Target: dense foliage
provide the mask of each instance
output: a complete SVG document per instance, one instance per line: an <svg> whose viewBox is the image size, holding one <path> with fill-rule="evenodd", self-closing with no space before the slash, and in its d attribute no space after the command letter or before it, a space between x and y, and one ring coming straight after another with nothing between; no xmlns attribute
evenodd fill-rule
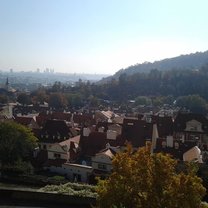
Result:
<svg viewBox="0 0 208 208"><path fill-rule="evenodd" d="M108 83L98 84L87 82L83 82L80 80L73 86L56 82L51 88L41 88L31 93L31 99L34 104L42 104L44 101L49 103L49 107L60 110L68 108L71 109L78 109L84 106L90 107L105 106L108 102L119 103L118 105L127 104L129 100L136 100L134 107L138 105L147 105L160 106L164 104L174 105L181 107L185 107L190 110L197 113L202 113L207 112L207 105L208 95L207 91L208 87L208 65L206 65L197 70L185 70L185 69L165 71L160 71L156 69L151 70L149 73L139 73L131 75L121 74L119 78L110 80ZM26 103L26 99L24 94L24 100L20 103Z"/></svg>
<svg viewBox="0 0 208 208"><path fill-rule="evenodd" d="M135 208L145 207L150 208L177 208L181 207L192 208L196 208L200 206L202 197L205 195L205 189L202 185L202 180L196 176L195 168L190 165L187 165L188 171L180 172L175 171L177 162L168 155L165 155L161 153L151 154L150 146L144 147L135 152L134 153L130 145L125 152L116 155L113 161L113 172L110 177L106 180L99 182L97 191L99 196L98 200L100 208L109 208L115 205L116 207Z"/></svg>
<svg viewBox="0 0 208 208"><path fill-rule="evenodd" d="M73 195L85 197L97 197L96 189L95 186L85 184L71 183L69 181L69 183L58 185L48 185L40 189L40 191L47 192L61 193L62 194Z"/></svg>
<svg viewBox="0 0 208 208"><path fill-rule="evenodd" d="M37 145L37 139L33 134L30 129L27 128L19 124L12 122L4 122L0 123L0 161L3 168L4 166L8 168L10 165L14 165L15 168L18 164L20 164L20 161L29 161L31 157L32 152ZM21 165L25 166L23 162Z"/></svg>
<svg viewBox="0 0 208 208"><path fill-rule="evenodd" d="M178 57L171 58L153 62L154 63L146 62L142 64L137 64L130 66L125 69L122 69L117 72L114 76L115 78L120 76L123 73L125 73L129 75L134 74L140 72L149 72L153 69L157 69L161 71L167 71L173 69L187 69L189 70L194 69L198 69L202 66L207 63L208 57L208 51L204 51L206 52L199 52L191 54L178 56Z"/></svg>

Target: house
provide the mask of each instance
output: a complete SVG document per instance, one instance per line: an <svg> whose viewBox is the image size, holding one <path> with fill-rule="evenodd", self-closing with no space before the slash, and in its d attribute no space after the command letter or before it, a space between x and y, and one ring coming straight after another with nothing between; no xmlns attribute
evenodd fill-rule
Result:
<svg viewBox="0 0 208 208"><path fill-rule="evenodd" d="M207 149L208 141L208 120L204 115L189 113L179 113L176 117L174 123L174 138L175 136L176 140L180 140L184 142L188 141L191 142L197 143L197 147L198 145L203 151L203 149Z"/></svg>
<svg viewBox="0 0 208 208"><path fill-rule="evenodd" d="M84 164L79 164L69 163L67 162L62 165L63 171L68 179L71 181L76 182L83 182L88 183L90 182L90 178L92 174L93 170L91 166L83 165Z"/></svg>
<svg viewBox="0 0 208 208"><path fill-rule="evenodd" d="M95 156L95 154L106 148L106 144L110 143L109 144L114 147L119 146L123 146L125 142L121 137L121 135L119 135L114 131L108 130L105 132L101 132L93 130L89 128L85 127L86 128L83 128L80 138L80 151L81 151L80 155L87 159L90 163L92 155L93 156Z"/></svg>
<svg viewBox="0 0 208 208"><path fill-rule="evenodd" d="M185 153L191 149L196 146L196 143L188 141L184 142L180 140L176 140L173 136L169 136L166 138L158 138L156 142L156 147L154 151L155 153L162 152L172 155L175 159L179 159L179 160L183 161L183 157L184 153Z"/></svg>
<svg viewBox="0 0 208 208"><path fill-rule="evenodd" d="M92 160L93 175L94 174L96 176L107 176L111 173L112 169L112 160L116 154L116 152L117 154L120 150L121 152L120 147L111 147L109 143L107 145L106 143L106 148L102 150L98 153L93 156L91 160Z"/></svg>
<svg viewBox="0 0 208 208"><path fill-rule="evenodd" d="M47 151L48 153L48 159L51 160L62 159L68 162L72 160L74 161L75 159L75 154L78 154L79 148L80 135L73 137L59 143L56 143L49 145L49 147Z"/></svg>
<svg viewBox="0 0 208 208"><path fill-rule="evenodd" d="M96 111L95 116L96 123L101 122L116 123L122 123L123 119L112 111L108 110L109 111Z"/></svg>
<svg viewBox="0 0 208 208"><path fill-rule="evenodd" d="M45 164L44 163L44 167L52 172L62 173L62 165L67 162L73 162L78 158L79 152L79 145L80 137L79 135L74 137L58 143L49 144L47 147L47 160Z"/></svg>
<svg viewBox="0 0 208 208"><path fill-rule="evenodd" d="M132 146L136 148L140 147L145 146L146 142L147 141L151 140L152 136L153 127L153 123L151 121L147 122L147 121L132 117L133 118L124 118L122 130L121 136L123 139L124 140L128 141Z"/></svg>
<svg viewBox="0 0 208 208"><path fill-rule="evenodd" d="M70 122L72 118L72 114L71 113L59 112L52 112L51 117L51 119L62 120L69 122Z"/></svg>
<svg viewBox="0 0 208 208"><path fill-rule="evenodd" d="M72 117L71 122L73 122L74 126L80 127L81 128L85 126L90 126L95 125L96 121L95 123L94 115L90 113L73 113Z"/></svg>
<svg viewBox="0 0 208 208"><path fill-rule="evenodd" d="M120 135L122 131L122 125L114 123L102 122L98 122L96 126L96 131L101 132L107 132L109 129L109 131L113 131L116 132L117 135Z"/></svg>
<svg viewBox="0 0 208 208"><path fill-rule="evenodd" d="M15 104L14 103L10 103L6 105L1 105L0 108L0 116L5 117L9 119L12 119L13 117L13 109Z"/></svg>
<svg viewBox="0 0 208 208"><path fill-rule="evenodd" d="M89 182L89 177L91 176L92 172L92 168L91 166L87 166L85 162L83 160L82 164L73 163L74 161L75 163L78 158L79 154L79 146L80 136L77 136L64 141L63 141L59 143L50 144L47 150L48 154L48 158L45 164L44 163L44 168L52 172L64 175L71 181L76 182L85 182L85 183Z"/></svg>
<svg viewBox="0 0 208 208"><path fill-rule="evenodd" d="M40 144L40 148L43 149L47 150L51 144L58 143L68 139L77 135L77 133L75 129L67 125L66 121L60 120L47 120L43 128L41 129L39 137Z"/></svg>
<svg viewBox="0 0 208 208"><path fill-rule="evenodd" d="M201 151L203 162L204 162L208 163L208 120L204 115L191 113L183 113L179 112L176 117L174 121L174 130L173 135L176 142L179 141L186 144L187 143L192 143L192 146L196 145L197 146L198 146Z"/></svg>

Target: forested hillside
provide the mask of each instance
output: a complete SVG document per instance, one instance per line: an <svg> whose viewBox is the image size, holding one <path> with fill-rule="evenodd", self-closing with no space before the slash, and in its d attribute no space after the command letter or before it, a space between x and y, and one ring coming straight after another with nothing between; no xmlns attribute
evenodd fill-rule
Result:
<svg viewBox="0 0 208 208"><path fill-rule="evenodd" d="M29 97L28 103L41 103L45 101L53 108L61 109L65 107L76 109L86 106L94 107L103 105L103 102L114 102L120 105L127 103L130 100L136 100L135 105L153 105L157 106L165 104L169 104L171 105L176 102L179 107L186 107L194 111L203 112L207 110L208 92L207 94L208 84L208 64L197 70L189 70L185 69L165 71L160 71L156 69L152 70L148 73L135 73L137 74L127 76L125 73L120 75L119 79L113 79L109 82L105 84L99 84L79 81L73 86L57 82L50 88L41 88L31 93L30 98L27 94L18 96L18 102L25 104L25 98Z"/></svg>
<svg viewBox="0 0 208 208"><path fill-rule="evenodd" d="M192 70L201 68L204 65L208 63L208 51L204 51L206 52L200 52L194 53L187 55L182 55L177 57L164 59L165 60L156 61L152 63L148 62L144 62L146 63L132 65L125 69L122 69L117 72L112 76L107 78L104 78L103 81L106 81L114 78L118 79L121 74L126 73L127 75L131 75L140 72L148 73L153 69L157 69L161 71L166 71L174 69L179 69L177 70L183 69Z"/></svg>
<svg viewBox="0 0 208 208"><path fill-rule="evenodd" d="M208 65L203 67L199 70L172 70L163 72L156 69L151 70L149 73L135 73L137 74L127 76L125 73L121 75L118 80L112 80L107 84L99 86L105 89L105 92L109 99L123 100L124 99L133 99L138 96L166 96L171 95L175 97L194 94L197 94L204 98L208 100L208 95L207 91L208 87ZM99 91L103 93L103 89Z"/></svg>

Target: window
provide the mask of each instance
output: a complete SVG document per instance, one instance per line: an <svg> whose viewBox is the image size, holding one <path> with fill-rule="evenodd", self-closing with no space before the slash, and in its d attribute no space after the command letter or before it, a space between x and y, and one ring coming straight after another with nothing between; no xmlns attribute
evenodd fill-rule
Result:
<svg viewBox="0 0 208 208"><path fill-rule="evenodd" d="M197 131L197 126L190 126L190 131Z"/></svg>
<svg viewBox="0 0 208 208"><path fill-rule="evenodd" d="M56 153L54 153L54 158L58 159L61 158L61 155Z"/></svg>
<svg viewBox="0 0 208 208"><path fill-rule="evenodd" d="M107 166L104 164L98 164L98 169L105 170L107 169Z"/></svg>
<svg viewBox="0 0 208 208"><path fill-rule="evenodd" d="M133 123L127 123L128 126L133 126L135 124Z"/></svg>
<svg viewBox="0 0 208 208"><path fill-rule="evenodd" d="M177 142L175 142L175 149L179 149L179 143Z"/></svg>
<svg viewBox="0 0 208 208"><path fill-rule="evenodd" d="M76 182L81 182L81 175L79 174L73 174L73 181Z"/></svg>
<svg viewBox="0 0 208 208"><path fill-rule="evenodd" d="M165 148L167 144L166 145L166 141L163 141L162 144L162 148Z"/></svg>

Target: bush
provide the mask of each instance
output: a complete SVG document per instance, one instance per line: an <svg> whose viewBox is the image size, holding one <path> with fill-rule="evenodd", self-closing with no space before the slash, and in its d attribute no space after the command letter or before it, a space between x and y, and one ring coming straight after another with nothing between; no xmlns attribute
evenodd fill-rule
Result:
<svg viewBox="0 0 208 208"><path fill-rule="evenodd" d="M58 184L56 185L60 184L63 184L68 182L68 180L66 180L64 176L63 176L55 175L57 176L53 176L48 178L48 182L51 184Z"/></svg>
<svg viewBox="0 0 208 208"><path fill-rule="evenodd" d="M50 192L64 194L78 196L87 197L91 197L96 198L97 196L96 190L95 186L85 184L71 183L70 182L65 184L59 185L48 185L40 189L40 191L45 192Z"/></svg>
<svg viewBox="0 0 208 208"><path fill-rule="evenodd" d="M3 174L8 175L24 175L22 174L28 175L32 174L34 171L34 169L32 165L28 162L23 161L19 160L17 161L13 164L4 165L4 166L1 171L2 171Z"/></svg>
<svg viewBox="0 0 208 208"><path fill-rule="evenodd" d="M200 208L208 208L208 203L204 202L202 202L200 206Z"/></svg>

